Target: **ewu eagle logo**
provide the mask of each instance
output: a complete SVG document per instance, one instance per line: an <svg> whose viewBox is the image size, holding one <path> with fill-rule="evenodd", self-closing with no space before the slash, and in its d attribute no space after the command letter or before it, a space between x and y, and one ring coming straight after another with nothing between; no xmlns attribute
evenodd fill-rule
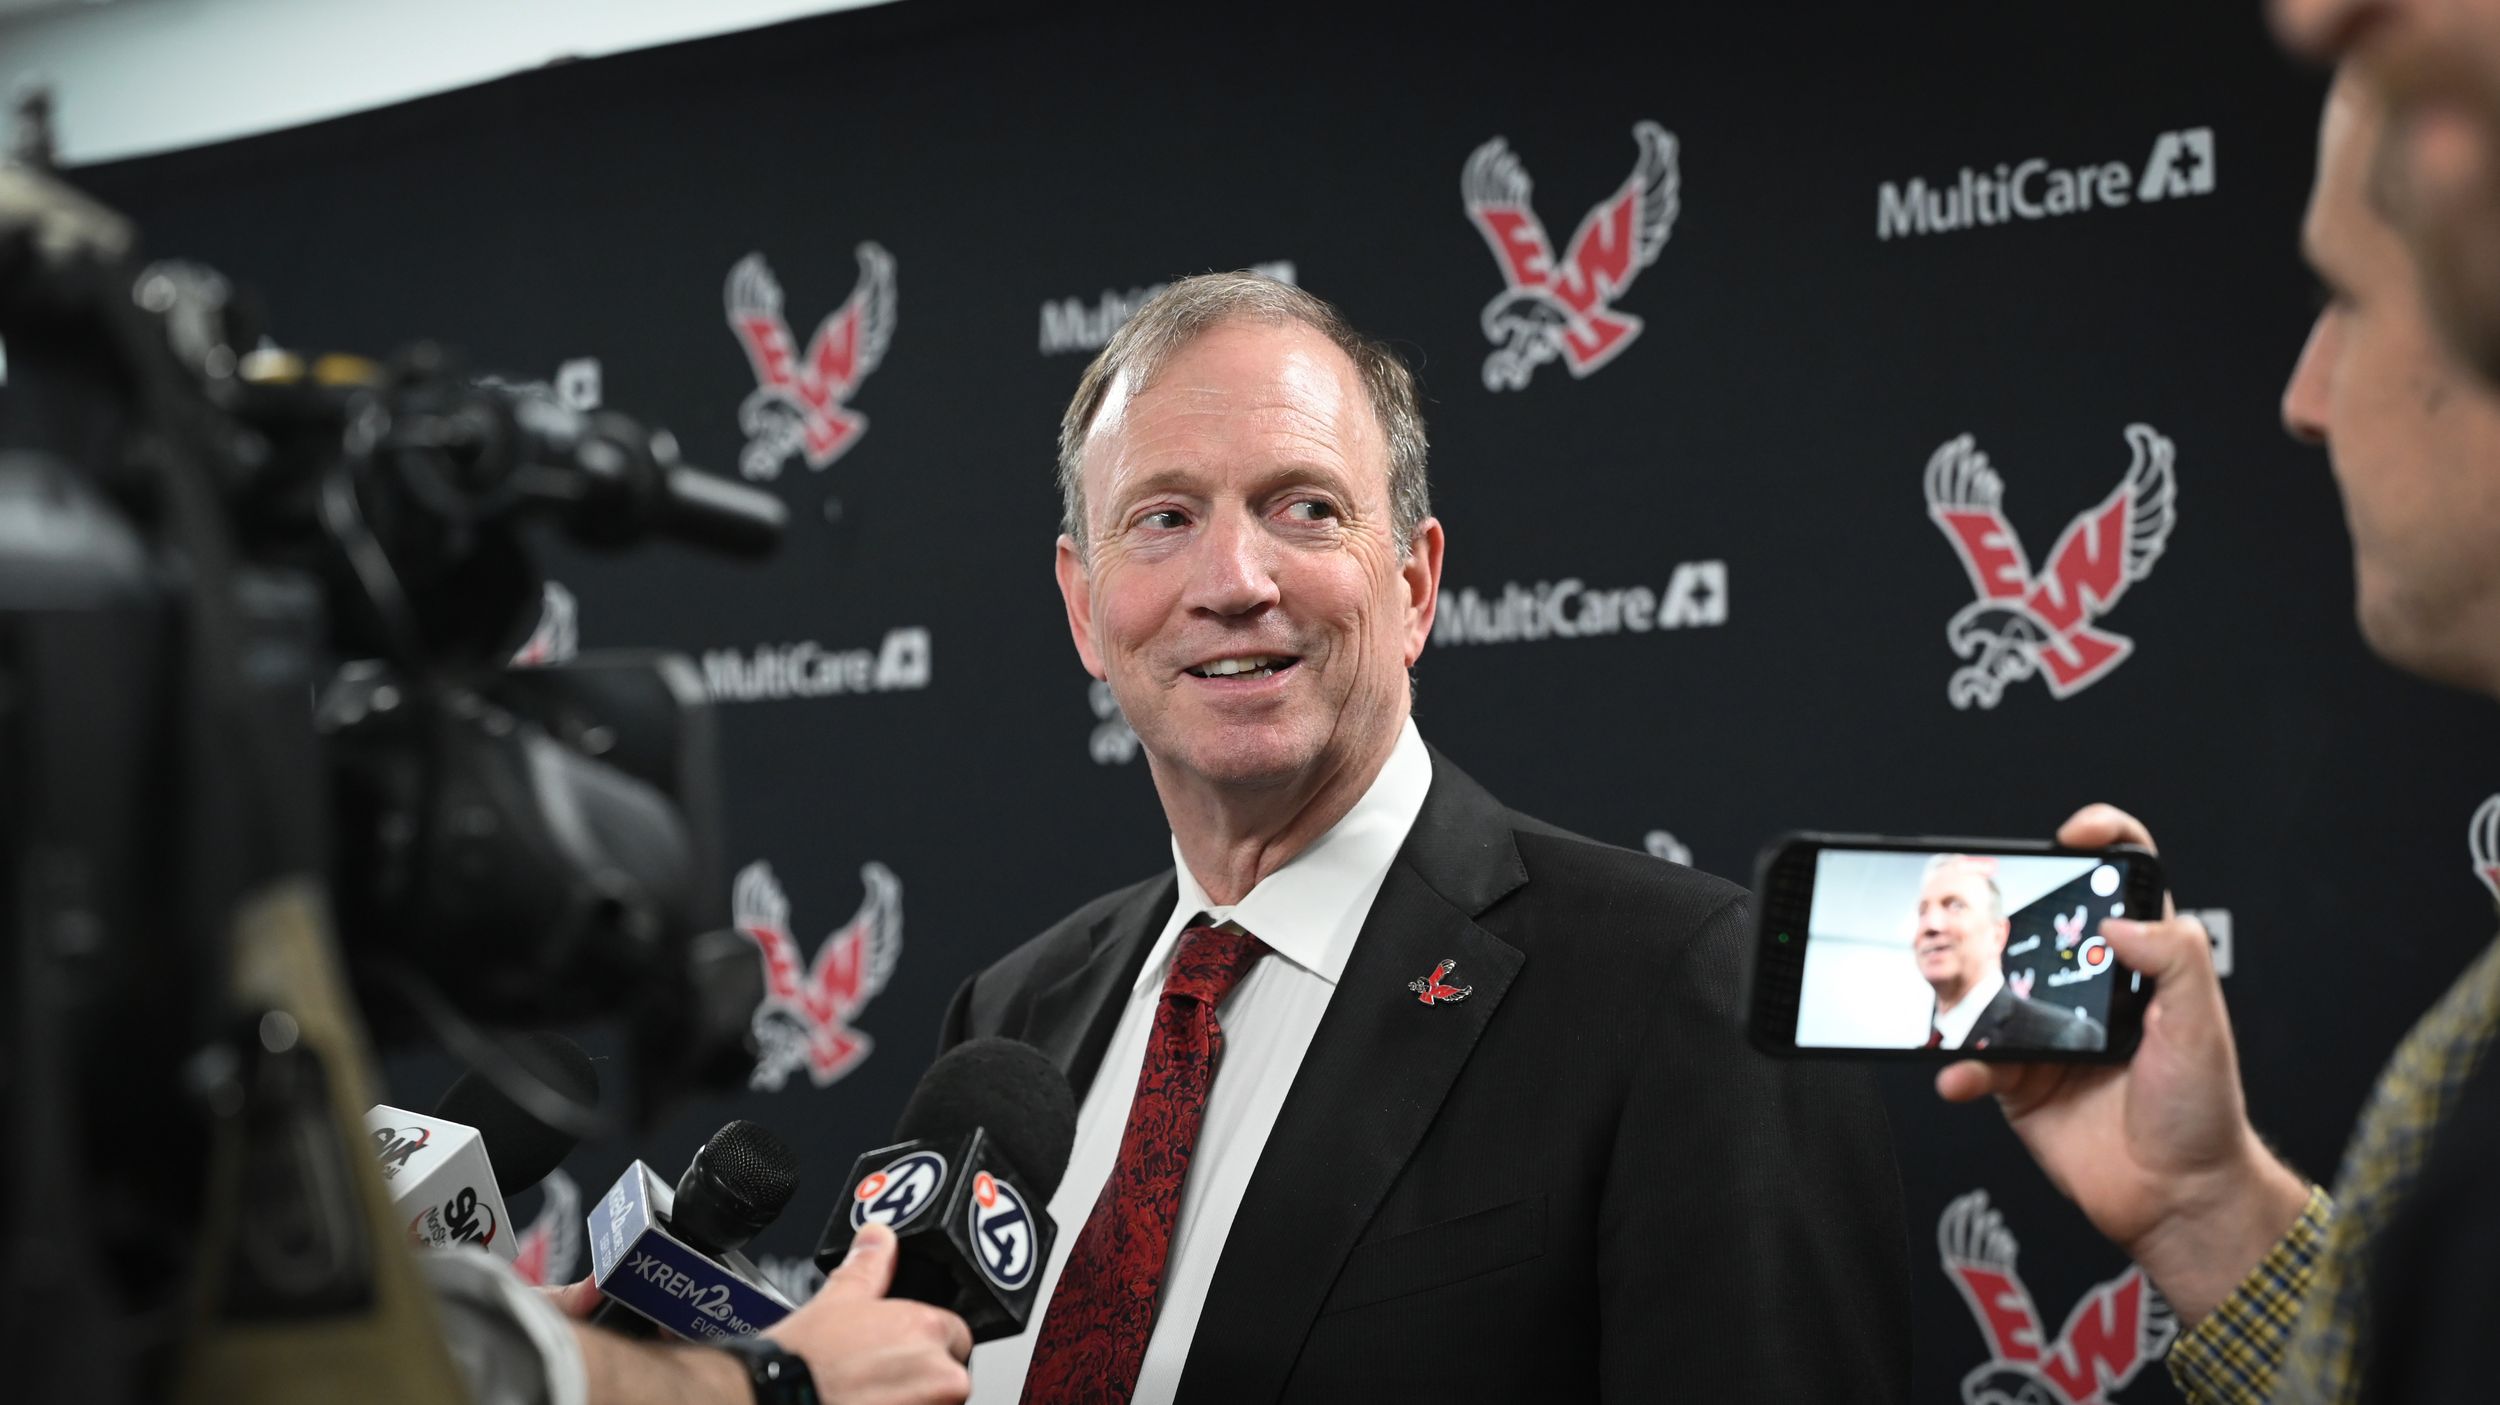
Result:
<svg viewBox="0 0 2500 1405"><path fill-rule="evenodd" d="M1962 1383L1964 1405L2099 1405L2110 1391L2125 1387L2147 1363L2161 1359L2179 1330L2175 1313L2136 1267L2092 1288L2070 1313L2055 1340L2048 1339L2030 1292L2016 1271L2017 1242L1981 1189L1952 1200L1939 1220L1938 1238L1944 1269L1972 1311L1991 1352L1991 1360L1966 1374Z"/></svg>
<svg viewBox="0 0 2500 1405"><path fill-rule="evenodd" d="M1480 314L1483 331L1496 347L1483 366L1487 389L1523 389L1539 365L1560 358L1575 378L1584 378L1609 363L1636 338L1644 322L1612 304L1664 247L1680 207L1677 139L1654 121L1641 121L1633 129L1639 152L1632 172L1617 191L1587 212L1560 262L1531 203L1532 184L1517 156L1498 135L1475 150L1465 166L1461 188L1469 216L1488 242L1507 284Z"/></svg>
<svg viewBox="0 0 2500 1405"><path fill-rule="evenodd" d="M869 1055L874 1041L850 1023L889 980L899 959L902 942L901 883L885 865L873 862L862 866L863 900L850 922L825 937L811 965L791 934L788 901L768 864L758 861L740 871L733 884L733 911L736 927L758 946L768 987L751 1023L761 1051L751 1087L778 1091L793 1073L803 1070L818 1088L833 1084Z"/></svg>
<svg viewBox="0 0 2500 1405"><path fill-rule="evenodd" d="M1930 458L1924 481L1929 510L1962 561L1979 598L1956 613L1948 625L1947 639L1956 655L1972 662L1954 672L1947 692L1955 707L1995 707L2007 685L2041 675L2054 698L2063 699L2104 677L2133 651L2132 641L2094 626L2159 559L2176 520L2172 442L2140 422L2124 429L2134 459L2114 492L2070 522L2035 575L2003 510L2003 482L1967 433L1942 445Z"/></svg>
<svg viewBox="0 0 2500 1405"><path fill-rule="evenodd" d="M2496 901L2500 901L2500 793L2487 798L2478 808L2469 822L2469 847L2476 875L2492 894Z"/></svg>
<svg viewBox="0 0 2500 1405"><path fill-rule="evenodd" d="M801 454L812 470L821 471L850 449L867 428L867 418L846 403L864 379L878 367L890 343L896 320L895 260L881 246L869 241L856 246L860 277L848 299L818 324L802 356L784 318L782 289L760 253L751 253L733 267L724 290L728 322L744 348L758 383L740 407L739 424L750 440L740 456L741 474L754 481L776 480L788 458Z"/></svg>
<svg viewBox="0 0 2500 1405"><path fill-rule="evenodd" d="M580 1255L585 1226L578 1185L561 1169L549 1173L543 1183L544 1194L541 1210L516 1241L515 1273L524 1282L539 1287L571 1282L575 1264Z"/></svg>

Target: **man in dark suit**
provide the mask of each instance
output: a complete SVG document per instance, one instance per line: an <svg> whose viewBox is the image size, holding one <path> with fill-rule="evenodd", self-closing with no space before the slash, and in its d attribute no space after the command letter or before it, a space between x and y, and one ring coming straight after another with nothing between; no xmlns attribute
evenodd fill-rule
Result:
<svg viewBox="0 0 2500 1405"><path fill-rule="evenodd" d="M2002 960L2011 929L1990 860L1977 856L1942 853L1929 861L1923 874L1913 936L1913 953L1921 974L1936 994L1926 1047L1975 1050L1991 1048L2098 1049L2105 1045L2104 1029L2081 1012L2017 995L2004 978Z"/></svg>
<svg viewBox="0 0 2500 1405"><path fill-rule="evenodd" d="M1086 905L966 984L949 1012L944 1042L1000 1034L1033 1042L1065 1068L1082 1104L1074 1154L1050 1210L1061 1226L1033 1326L971 1358L975 1402L1375 1400L1898 1401L1908 1382L1907 1256L1899 1189L1876 1091L1857 1069L1760 1058L1741 1029L1750 904L1739 888L1679 866L1572 836L1509 810L1423 742L1409 716L1409 669L1431 635L1444 537L1425 500L1421 415L1405 368L1315 297L1267 280L1225 274L1181 281L1138 312L1087 372L1062 428L1059 577L1079 657L1111 686L1141 743L1172 831L1172 869Z"/></svg>

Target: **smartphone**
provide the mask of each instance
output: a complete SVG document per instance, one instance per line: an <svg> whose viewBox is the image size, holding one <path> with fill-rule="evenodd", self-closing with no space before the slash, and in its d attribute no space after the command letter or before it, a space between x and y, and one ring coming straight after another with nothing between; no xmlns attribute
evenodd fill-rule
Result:
<svg viewBox="0 0 2500 1405"><path fill-rule="evenodd" d="M1776 840L1761 854L1756 886L1760 922L1750 998L1751 1039L1763 1051L1781 1056L2119 1063L2131 1057L2152 983L2119 961L2097 928L2105 917L2160 918L2166 883L2156 856L2135 845L2083 851L2040 842L1793 833Z"/></svg>

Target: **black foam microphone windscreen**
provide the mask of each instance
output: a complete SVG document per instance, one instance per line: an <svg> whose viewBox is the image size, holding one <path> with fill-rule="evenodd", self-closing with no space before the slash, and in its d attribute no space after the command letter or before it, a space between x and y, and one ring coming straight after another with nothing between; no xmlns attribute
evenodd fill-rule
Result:
<svg viewBox="0 0 2500 1405"><path fill-rule="evenodd" d="M936 1060L917 1085L897 1123L895 1141L942 1140L980 1127L1029 1186L1037 1203L1047 1204L1064 1174L1073 1144L1077 1109L1067 1080L1045 1055L1026 1043L1003 1038L979 1038L959 1044Z"/></svg>
<svg viewBox="0 0 2500 1405"><path fill-rule="evenodd" d="M551 1126L520 1107L482 1074L473 1070L456 1081L435 1104L434 1116L478 1130L501 1186L514 1195L538 1183L567 1157L579 1142L573 1134ZM536 1032L516 1037L515 1055L527 1071L581 1107L596 1106L601 1088L591 1057L575 1041L555 1032Z"/></svg>

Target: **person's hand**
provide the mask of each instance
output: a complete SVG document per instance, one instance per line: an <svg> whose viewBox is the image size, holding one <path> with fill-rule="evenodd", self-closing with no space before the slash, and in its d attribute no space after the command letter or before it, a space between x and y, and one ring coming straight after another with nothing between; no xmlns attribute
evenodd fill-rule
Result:
<svg viewBox="0 0 2500 1405"><path fill-rule="evenodd" d="M964 1364L973 1345L969 1329L958 1315L931 1305L884 1297L894 1274L897 1246L892 1230L873 1221L859 1231L846 1257L811 1300L763 1334L807 1362L821 1398L829 1405L955 1405L968 1397L971 1380Z"/></svg>
<svg viewBox="0 0 2500 1405"><path fill-rule="evenodd" d="M2155 983L2137 1050L2127 1065L1956 1063L1938 1073L1937 1092L1955 1102L1995 1093L2009 1122L2049 1178L2083 1210L2094 1226L2143 1267L2188 1324L2200 1319L2235 1288L2296 1219L2307 1198L2307 1186L2264 1147L2247 1118L2229 1023L2205 932L2194 918L2177 918L2167 896L2161 922L2106 919L2099 929L2121 961ZM2079 811L2058 830L2058 842L2077 849L2153 842L2142 823L2112 806L2096 804Z"/></svg>
<svg viewBox="0 0 2500 1405"><path fill-rule="evenodd" d="M578 1282L561 1285L541 1285L539 1290L546 1300L571 1320L586 1322L604 1299L592 1278L586 1277Z"/></svg>

